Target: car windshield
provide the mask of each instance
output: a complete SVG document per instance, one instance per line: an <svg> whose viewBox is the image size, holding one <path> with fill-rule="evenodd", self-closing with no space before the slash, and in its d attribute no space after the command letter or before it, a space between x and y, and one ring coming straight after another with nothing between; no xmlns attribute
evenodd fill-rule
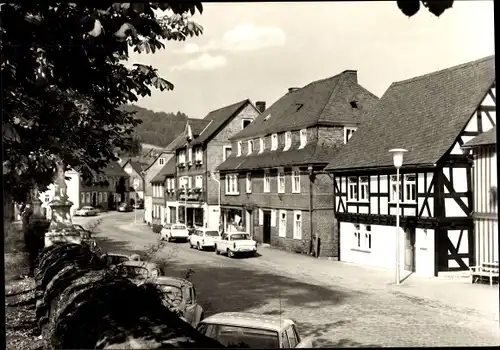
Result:
<svg viewBox="0 0 500 350"><path fill-rule="evenodd" d="M111 265L117 265L123 262L131 260L128 257L124 256L109 255L107 259L108 259L108 264Z"/></svg>
<svg viewBox="0 0 500 350"><path fill-rule="evenodd" d="M164 226L163 227L167 229L171 228L171 224L164 224Z"/></svg>
<svg viewBox="0 0 500 350"><path fill-rule="evenodd" d="M219 236L219 235L218 231L206 231L205 234L206 236L213 237Z"/></svg>
<svg viewBox="0 0 500 350"><path fill-rule="evenodd" d="M198 329L202 333L211 338L216 340L226 347L239 348L265 348L269 349L274 348L279 348L279 340L278 333L275 331L264 329L251 328L238 326L220 325L213 325L213 327L207 327L207 325L202 323Z"/></svg>
<svg viewBox="0 0 500 350"><path fill-rule="evenodd" d="M186 228L186 226L184 225L173 225L172 228L173 229L185 230Z"/></svg>
<svg viewBox="0 0 500 350"><path fill-rule="evenodd" d="M148 271L147 269L143 267L133 266L122 266L122 273L123 277L144 279L148 277Z"/></svg>
<svg viewBox="0 0 500 350"><path fill-rule="evenodd" d="M90 206L85 206L81 209L86 210L91 210L94 208Z"/></svg>
<svg viewBox="0 0 500 350"><path fill-rule="evenodd" d="M182 290L181 288L177 286L167 285L159 285L158 287L162 293L165 301L169 304L175 307L179 305L183 300L183 295Z"/></svg>
<svg viewBox="0 0 500 350"><path fill-rule="evenodd" d="M231 240L249 240L250 238L248 234L241 233L243 234L233 234L229 237L231 237Z"/></svg>

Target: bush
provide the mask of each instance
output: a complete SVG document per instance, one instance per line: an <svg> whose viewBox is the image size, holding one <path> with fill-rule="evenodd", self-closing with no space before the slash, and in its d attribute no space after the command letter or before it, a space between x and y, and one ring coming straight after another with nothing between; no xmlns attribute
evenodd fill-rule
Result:
<svg viewBox="0 0 500 350"><path fill-rule="evenodd" d="M154 224L153 223L152 230L153 232L159 234L162 228L162 225Z"/></svg>

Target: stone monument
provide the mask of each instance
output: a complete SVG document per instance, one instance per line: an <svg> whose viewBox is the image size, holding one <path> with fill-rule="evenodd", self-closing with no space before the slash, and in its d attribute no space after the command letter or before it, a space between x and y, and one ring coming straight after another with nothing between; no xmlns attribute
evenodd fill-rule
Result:
<svg viewBox="0 0 500 350"><path fill-rule="evenodd" d="M68 198L67 193L67 187L65 179L65 167L63 162L58 162L57 171L54 182L55 188L55 194L53 199L49 204L51 208L51 222L48 231L45 236L45 248L59 242L75 243L80 244L82 241L81 237L78 231L73 227L70 210L73 204Z"/></svg>

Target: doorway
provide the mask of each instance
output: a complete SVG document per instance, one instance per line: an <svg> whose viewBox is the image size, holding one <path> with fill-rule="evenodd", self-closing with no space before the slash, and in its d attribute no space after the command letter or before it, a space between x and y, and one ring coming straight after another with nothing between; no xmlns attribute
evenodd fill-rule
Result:
<svg viewBox="0 0 500 350"><path fill-rule="evenodd" d="M95 208L97 204L97 194L94 192L92 195L92 206Z"/></svg>
<svg viewBox="0 0 500 350"><path fill-rule="evenodd" d="M269 211L263 211L263 243L270 244L271 244L271 212Z"/></svg>
<svg viewBox="0 0 500 350"><path fill-rule="evenodd" d="M405 270L411 272L415 272L415 246L416 236L415 227L409 226L411 227L406 227L405 232Z"/></svg>

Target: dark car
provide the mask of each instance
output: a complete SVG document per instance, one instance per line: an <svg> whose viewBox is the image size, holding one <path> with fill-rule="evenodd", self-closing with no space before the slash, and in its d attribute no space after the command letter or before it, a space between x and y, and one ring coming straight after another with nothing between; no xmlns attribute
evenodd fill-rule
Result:
<svg viewBox="0 0 500 350"><path fill-rule="evenodd" d="M120 203L117 209L117 211L122 212L129 212L133 211L133 207L130 204L126 203Z"/></svg>
<svg viewBox="0 0 500 350"><path fill-rule="evenodd" d="M144 209L144 201L142 200L138 200L138 201L134 203L133 207L136 209Z"/></svg>

